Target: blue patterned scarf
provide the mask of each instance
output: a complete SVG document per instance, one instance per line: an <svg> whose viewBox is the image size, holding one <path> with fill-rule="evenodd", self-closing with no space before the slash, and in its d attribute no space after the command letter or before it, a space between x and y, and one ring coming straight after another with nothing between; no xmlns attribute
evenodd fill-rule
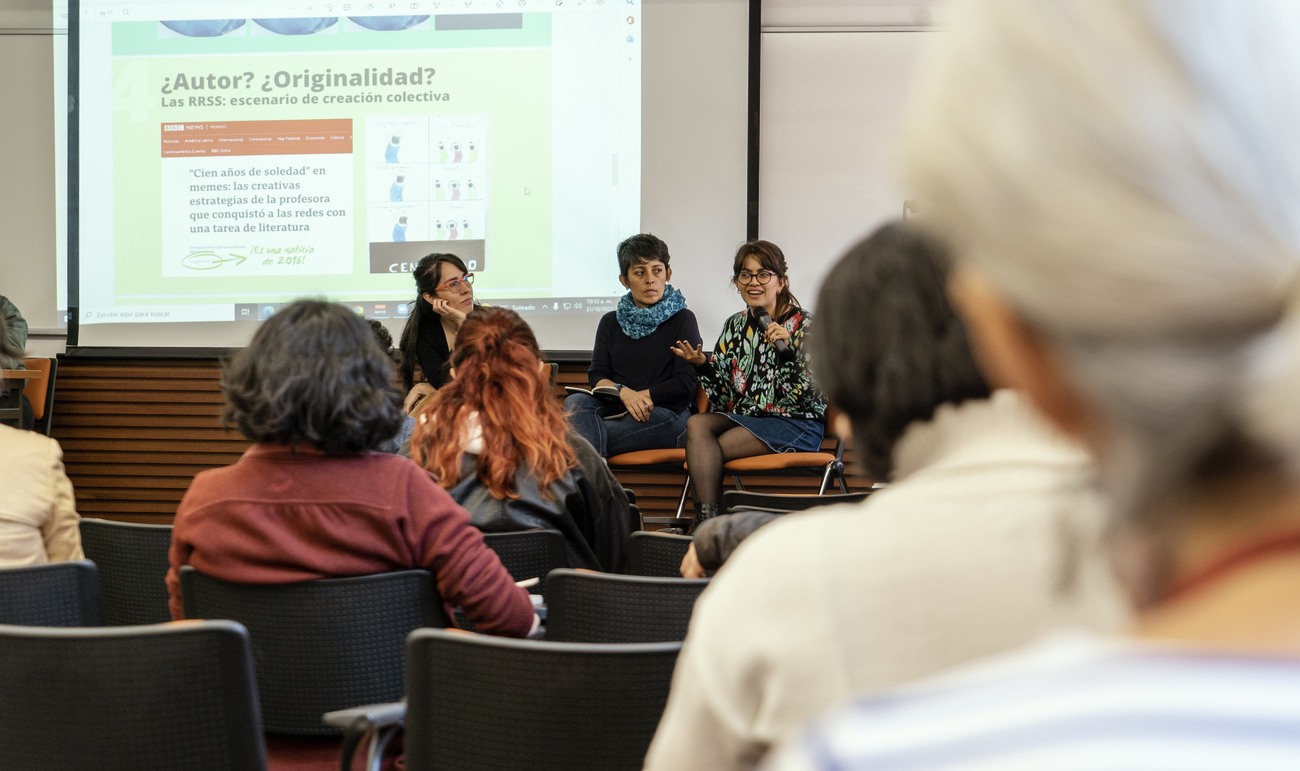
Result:
<svg viewBox="0 0 1300 771"><path fill-rule="evenodd" d="M620 299L616 312L616 318L621 328L627 336L633 339L640 339L653 333L659 325L686 307L684 296L670 285L666 285L664 294L660 301L647 308L642 308L635 305L630 291Z"/></svg>

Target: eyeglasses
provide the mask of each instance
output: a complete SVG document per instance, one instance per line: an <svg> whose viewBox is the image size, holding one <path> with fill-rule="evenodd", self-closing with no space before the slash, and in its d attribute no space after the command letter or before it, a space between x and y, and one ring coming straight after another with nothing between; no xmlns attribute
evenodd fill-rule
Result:
<svg viewBox="0 0 1300 771"><path fill-rule="evenodd" d="M451 280L445 284L435 288L435 291L446 290L456 292L461 288L462 284L472 286L474 282L474 273L465 273L462 277Z"/></svg>
<svg viewBox="0 0 1300 771"><path fill-rule="evenodd" d="M735 276L735 282L742 284L748 284L756 279L759 284L764 285L768 284L777 274L770 271L763 270L756 273L748 271L742 271Z"/></svg>

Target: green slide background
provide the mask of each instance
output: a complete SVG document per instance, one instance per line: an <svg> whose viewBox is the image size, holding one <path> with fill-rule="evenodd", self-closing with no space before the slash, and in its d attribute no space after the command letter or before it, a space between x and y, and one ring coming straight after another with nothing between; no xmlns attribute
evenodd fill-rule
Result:
<svg viewBox="0 0 1300 771"><path fill-rule="evenodd" d="M549 15L528 14L524 30L453 33L422 31L289 37L240 37L193 40L157 39L157 24L136 22L114 26L113 68L116 295L199 294L203 297L122 299L118 304L234 302L250 291L284 293L257 297L260 302L280 301L311 293L385 290L397 297L412 291L410 275L369 274L365 195L365 115L429 115L486 114L491 116L487 173L490 195L489 270L480 274L475 290L496 297L547 295L534 289L551 285L551 60L549 44ZM168 122L321 119L353 119L354 211L353 275L165 278L161 276L161 123ZM444 102L196 107L162 107L164 79L183 73L257 73L250 91L182 91L171 96L303 96L313 92L303 87L261 92L262 75L279 71L359 71L365 67L406 71L430 66L437 70L431 90L451 96ZM370 46L403 47L440 36L460 37L461 42L530 46L477 51L438 46L428 50L376 50L323 53L240 53L179 57L164 55L176 44L192 44L292 47L338 44L339 39L365 39ZM421 92L431 89L427 86L332 88L316 94Z"/></svg>

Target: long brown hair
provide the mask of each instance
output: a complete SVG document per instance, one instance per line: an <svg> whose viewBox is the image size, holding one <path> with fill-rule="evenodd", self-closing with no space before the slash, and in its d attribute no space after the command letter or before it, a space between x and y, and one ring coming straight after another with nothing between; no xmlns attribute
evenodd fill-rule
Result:
<svg viewBox="0 0 1300 771"><path fill-rule="evenodd" d="M461 326L451 360L456 376L439 390L422 413L425 421L417 423L412 439L412 458L439 477L441 484L448 489L459 482L464 451L462 433L470 412L477 412L483 440L483 451L478 460L478 476L496 498L518 498L514 476L522 463L530 469L543 493L577 463L574 453L565 438L566 425L561 407L551 392L549 377L541 372L541 353L532 330L516 312L501 307L481 307L471 312Z"/></svg>
<svg viewBox="0 0 1300 771"><path fill-rule="evenodd" d="M742 269L746 258L753 256L763 268L772 272L780 279L785 279L785 285L778 293L776 300L776 322L783 322L788 315L801 305L791 293L788 280L786 260L781 249L772 242L756 239L740 244L733 261L733 283Z"/></svg>
<svg viewBox="0 0 1300 771"><path fill-rule="evenodd" d="M448 253L430 253L418 262L412 273L416 283L417 297L409 304L410 312L399 343L402 359L399 370L404 390L408 391L414 386L414 371L419 362L417 353L420 324L440 318L424 298L424 294L436 295L436 289L442 282L443 264L450 264L464 273L468 272L467 266L458 256ZM437 373L424 372L423 377L430 383L437 385Z"/></svg>

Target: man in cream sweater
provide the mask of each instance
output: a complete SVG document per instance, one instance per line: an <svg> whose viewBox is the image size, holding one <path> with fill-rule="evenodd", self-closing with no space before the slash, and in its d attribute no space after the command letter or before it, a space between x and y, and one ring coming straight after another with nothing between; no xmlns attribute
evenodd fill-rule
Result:
<svg viewBox="0 0 1300 771"><path fill-rule="evenodd" d="M1009 649L1065 623L1113 630L1128 614L1102 549L1103 510L1091 494L1092 462L1083 450L1057 433L1014 391L989 392L972 359L964 329L946 299L944 261L936 246L897 225L888 225L848 253L826 278L817 308L823 334L812 340L814 373L830 402L844 412L836 429L852 435L859 456L874 478L893 482L861 503L785 516L744 541L699 600L675 674L670 700L645 762L650 771L754 768L772 746L819 714L859 694L920 677L978 657Z"/></svg>

